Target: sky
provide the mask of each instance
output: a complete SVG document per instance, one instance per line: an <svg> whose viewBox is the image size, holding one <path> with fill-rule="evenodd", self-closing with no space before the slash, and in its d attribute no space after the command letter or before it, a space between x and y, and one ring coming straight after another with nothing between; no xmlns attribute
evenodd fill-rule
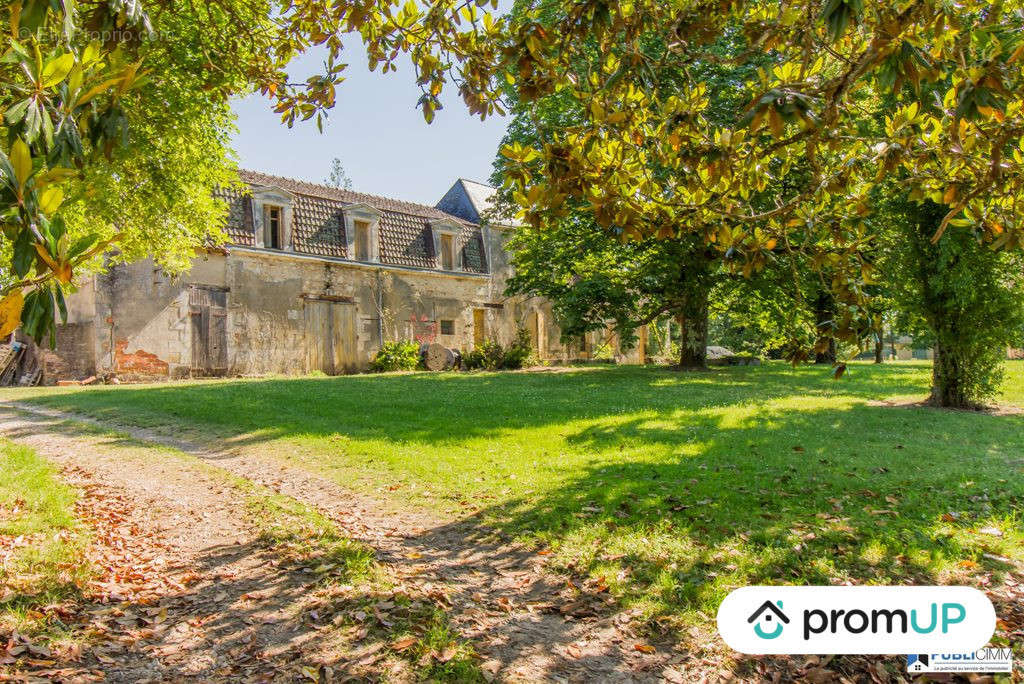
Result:
<svg viewBox="0 0 1024 684"><path fill-rule="evenodd" d="M453 86L445 90L442 110L438 112L433 123L428 125L415 105L420 93L410 63L401 64L397 73L371 73L357 42L343 60L349 64L345 81L339 86L337 102L320 134L314 120L288 128L272 110L270 100L256 94L233 103L239 131L232 140L241 168L322 183L330 173L332 158L340 158L355 190L434 206L459 177L486 183L508 119L495 117L483 122L469 114ZM320 64L316 56L304 56L289 66L290 77L303 79Z"/></svg>

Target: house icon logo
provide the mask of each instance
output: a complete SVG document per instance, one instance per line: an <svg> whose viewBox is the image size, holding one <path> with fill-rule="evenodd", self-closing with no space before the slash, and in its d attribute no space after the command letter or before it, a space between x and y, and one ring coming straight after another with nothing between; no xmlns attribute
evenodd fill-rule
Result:
<svg viewBox="0 0 1024 684"><path fill-rule="evenodd" d="M911 673L924 672L928 670L929 662L929 655L925 654L920 654L914 655L907 655L907 670Z"/></svg>
<svg viewBox="0 0 1024 684"><path fill-rule="evenodd" d="M754 631L757 636L763 639L775 639L782 634L784 624L788 624L790 620L782 611L782 600L773 602L766 601L747 619L748 623L754 624Z"/></svg>

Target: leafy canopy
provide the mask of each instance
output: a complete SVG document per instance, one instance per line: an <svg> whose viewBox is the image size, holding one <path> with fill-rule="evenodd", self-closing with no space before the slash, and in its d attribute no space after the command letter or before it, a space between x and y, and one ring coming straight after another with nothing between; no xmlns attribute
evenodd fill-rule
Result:
<svg viewBox="0 0 1024 684"><path fill-rule="evenodd" d="M540 146L511 144L502 151L510 162L506 176L529 222L538 225L564 214L574 201L585 201L599 224L634 239L692 234L730 256L733 267L758 271L772 249L805 250L817 269L828 269L840 306L864 307L874 272L866 253L872 236L864 221L873 211L871 191L886 178L899 178L914 199L931 199L947 207L934 238L952 226L968 229L995 248L1020 248L1024 242L1017 209L1022 187L1024 3L971 1L955 4L929 0L865 3L838 0L779 3L737 1L565 3L563 15L552 20L533 14L508 27L514 43L506 49L504 67L518 98L526 102L555 93L578 102L585 119ZM735 125L719 125L708 112L714 93L694 65L768 57L771 64L730 83L747 103ZM867 126L866 96L887 104L883 127ZM735 58L723 57L716 47L724 35L743 42L744 50ZM669 65L683 76L667 87L661 80Z"/></svg>

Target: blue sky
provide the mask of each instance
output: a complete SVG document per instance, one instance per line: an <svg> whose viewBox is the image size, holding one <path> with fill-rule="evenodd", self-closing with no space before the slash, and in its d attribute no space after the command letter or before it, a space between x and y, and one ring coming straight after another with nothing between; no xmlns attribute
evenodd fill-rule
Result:
<svg viewBox="0 0 1024 684"><path fill-rule="evenodd" d="M426 124L415 104L419 96L411 65L403 63L397 71L385 75L369 72L358 42L346 55L349 65L345 82L339 88L337 105L332 111L321 135L314 122L298 123L290 130L281 122L268 100L256 94L234 103L239 131L232 143L243 168L321 183L328 175L333 157L340 157L355 190L433 205L459 177L487 182L498 146L506 128L506 119L495 117L483 122L469 115L454 87L445 92L444 106L431 125ZM305 56L290 67L291 77L304 79L320 63L314 56Z"/></svg>

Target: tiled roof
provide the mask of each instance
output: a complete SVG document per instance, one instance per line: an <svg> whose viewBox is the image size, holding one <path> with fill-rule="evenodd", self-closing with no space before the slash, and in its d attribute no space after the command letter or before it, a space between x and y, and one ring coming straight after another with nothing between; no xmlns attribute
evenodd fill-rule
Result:
<svg viewBox="0 0 1024 684"><path fill-rule="evenodd" d="M251 185L275 186L296 194L338 201L344 204L363 203L382 211L406 214L431 219L446 219L462 222L458 218L433 207L370 194L356 192L313 183L246 170L240 170L239 175L242 181Z"/></svg>
<svg viewBox="0 0 1024 684"><path fill-rule="evenodd" d="M365 204L382 212L379 228L380 263L428 268L436 268L430 222L444 220L462 227L457 239L457 248L462 250L464 271L486 273L479 226L429 206L244 170L239 173L242 181L252 186L278 187L295 195L292 232L295 252L324 256L347 258L343 216L344 207L354 204ZM232 191L220 191L219 196L229 203L229 216L226 230L232 243L244 246L255 246L250 204L247 196Z"/></svg>

